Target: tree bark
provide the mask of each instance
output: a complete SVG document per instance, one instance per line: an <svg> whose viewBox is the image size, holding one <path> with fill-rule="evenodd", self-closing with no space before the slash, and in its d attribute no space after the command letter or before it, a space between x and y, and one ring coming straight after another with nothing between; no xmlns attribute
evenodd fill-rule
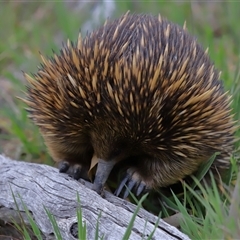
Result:
<svg viewBox="0 0 240 240"><path fill-rule="evenodd" d="M59 173L58 169L45 165L12 160L0 154L0 211L0 221L8 222L10 219L6 217L6 209L10 215L13 208L17 211L17 205L21 212L24 212L24 207L22 201L27 207L45 238L46 239L54 239L52 226L44 208L49 210L55 218L60 230L63 239L76 239L73 232L77 224L77 211L79 204L77 200L77 194L79 194L81 207L84 221L86 222L88 239L94 239L98 218L99 220L99 237L104 236L103 239L122 239L125 232L135 210L136 206L122 199L116 197L112 194L106 191L104 193L104 198L99 195L90 188L92 184L83 180L77 181L69 177L67 174ZM146 239L153 231L158 218L141 208L134 222L133 228L131 232L130 239ZM185 240L189 238L174 227L160 220L152 239L164 239ZM14 195L17 203L16 207L13 196ZM26 215L23 219L27 220ZM2 214L4 209L5 214Z"/></svg>

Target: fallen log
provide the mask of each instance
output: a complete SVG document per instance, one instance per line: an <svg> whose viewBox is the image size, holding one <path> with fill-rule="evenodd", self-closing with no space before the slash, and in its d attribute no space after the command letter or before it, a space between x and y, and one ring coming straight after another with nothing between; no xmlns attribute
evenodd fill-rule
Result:
<svg viewBox="0 0 240 240"><path fill-rule="evenodd" d="M95 239L95 235L97 223L99 220L99 237L104 236L103 239L122 239L133 214L136 209L135 205L125 200L116 197L112 194L106 191L103 198L91 189L91 183L87 182L83 180L77 181L71 178L66 174L60 174L56 168L42 164L30 163L12 160L0 154L0 222L9 222L13 217L9 218L7 213L17 219L18 211L16 215L17 206L24 215L24 207L22 202L27 206L45 239L55 239L53 232L53 228L47 215L45 209L49 210L55 218L60 230L63 239L77 239L76 235L77 211L79 204L77 200L77 194L79 194L83 218L86 223L87 229L87 239ZM154 229L158 218L143 209L140 209L134 222L134 225L131 232L130 239L147 239ZM176 228L168 224L160 219L153 236L152 239L181 240L185 240L189 239L186 235L182 233ZM24 221L27 221L27 217L23 216ZM14 195L17 203L15 203L13 195Z"/></svg>

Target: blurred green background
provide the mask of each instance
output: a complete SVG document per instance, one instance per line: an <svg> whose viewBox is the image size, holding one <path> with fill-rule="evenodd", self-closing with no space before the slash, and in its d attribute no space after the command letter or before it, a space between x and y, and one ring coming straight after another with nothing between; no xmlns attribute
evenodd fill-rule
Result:
<svg viewBox="0 0 240 240"><path fill-rule="evenodd" d="M40 62L39 51L44 55L50 56L53 50L58 53L63 43L69 39L76 42L80 28L83 35L101 25L107 17L111 19L118 17L127 11L142 13L160 14L168 19L181 25L186 21L189 32L197 37L199 41L205 48L209 47L209 53L211 58L222 72L222 77L225 86L234 96L233 106L236 119L239 119L239 79L239 63L240 37L239 24L240 2L228 1L215 2L207 1L131 1L53 1L12 1L0 2L0 117L0 152L12 158L30 161L42 162L52 164L37 128L28 119L22 102L15 97L24 95L26 81L23 77L22 71L29 73L35 73Z"/></svg>

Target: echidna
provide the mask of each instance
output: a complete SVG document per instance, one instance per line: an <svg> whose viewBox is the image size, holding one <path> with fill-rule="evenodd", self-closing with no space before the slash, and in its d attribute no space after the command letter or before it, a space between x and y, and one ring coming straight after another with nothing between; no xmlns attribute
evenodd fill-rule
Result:
<svg viewBox="0 0 240 240"><path fill-rule="evenodd" d="M29 83L26 102L29 107L30 116L39 128L52 157L56 162L65 161L60 170L65 173L70 166L75 166L75 177L85 169L89 169L92 158L98 158L98 164L94 182L94 189L100 193L114 166L119 163L129 167L115 194L120 194L125 184L138 195L145 189L154 189L171 185L196 172L201 164L205 162L216 152L220 152L212 167L221 171L228 168L230 163L229 159L233 149L234 124L230 106L230 98L224 90L220 79L220 75L209 58L207 53L186 30L158 16L127 13L117 20L107 22L100 28L83 38L79 36L76 44L69 42L61 51L59 55L55 55L49 59L42 57L43 63L35 76L25 75ZM126 190L124 197L129 194Z"/></svg>

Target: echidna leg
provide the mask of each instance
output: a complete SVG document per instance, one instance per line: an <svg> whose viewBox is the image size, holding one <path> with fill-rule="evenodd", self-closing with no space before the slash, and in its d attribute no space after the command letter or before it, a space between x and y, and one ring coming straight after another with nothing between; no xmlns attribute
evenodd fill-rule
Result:
<svg viewBox="0 0 240 240"><path fill-rule="evenodd" d="M114 160L110 161L105 161L101 159L99 159L96 173L93 185L93 190L100 194L102 193L103 187L108 178L110 173L114 166L116 162Z"/></svg>
<svg viewBox="0 0 240 240"><path fill-rule="evenodd" d="M114 194L117 196L119 196L120 195L123 190L123 199L124 197L124 199L128 197L129 193L133 190L137 197L138 196L148 190L146 185L144 181L139 178L137 173L133 170L131 168L129 169L128 169L120 184L116 190ZM125 185L126 185L126 189L125 189L124 189Z"/></svg>

